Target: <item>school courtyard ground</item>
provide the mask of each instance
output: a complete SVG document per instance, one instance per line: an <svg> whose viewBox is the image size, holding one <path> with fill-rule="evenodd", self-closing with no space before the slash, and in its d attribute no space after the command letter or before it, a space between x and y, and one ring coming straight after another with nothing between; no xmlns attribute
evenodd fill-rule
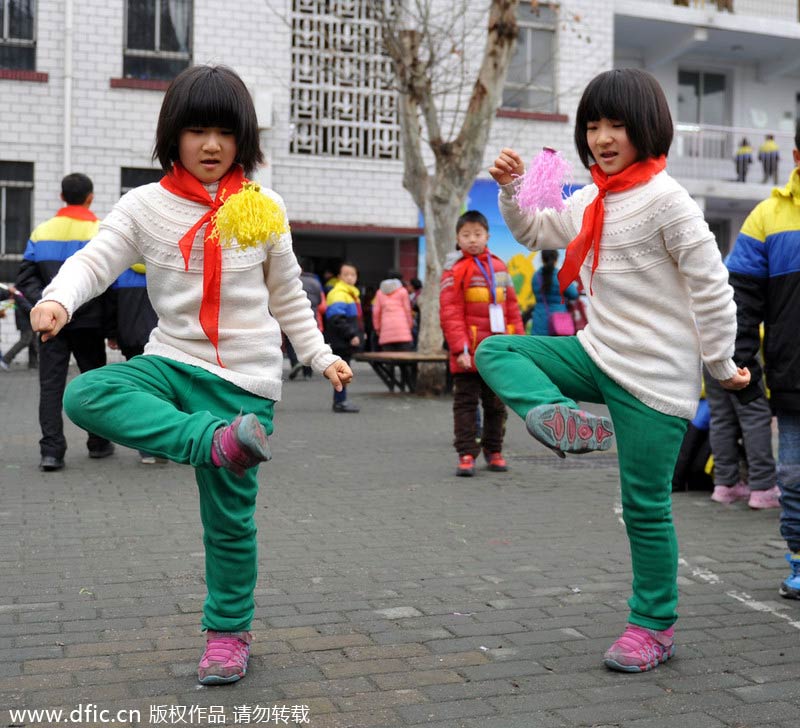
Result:
<svg viewBox="0 0 800 728"><path fill-rule="evenodd" d="M277 410L272 462L261 468L258 512L260 563L253 651L248 676L232 687L198 687L194 675L203 640L198 625L204 593L202 544L193 474L188 466L142 466L135 452L119 447L113 458L89 460L81 431L68 423L67 469L53 474L38 472L37 377L17 361L0 379L0 726L308 725L317 728L424 726L431 728L554 728L558 726L796 728L800 714L800 603L781 599L776 590L787 572L776 513L712 504L707 493L676 493L673 504L680 542L680 611L676 658L652 672L636 676L610 672L601 664L602 653L623 629L631 577L613 454L558 459L533 442L518 419L509 420L506 452L513 470L501 475L481 469L473 479L454 477L450 397L428 399L389 392L366 365L359 364L351 398L363 407L359 415L332 414L329 387L321 380L287 382Z"/></svg>

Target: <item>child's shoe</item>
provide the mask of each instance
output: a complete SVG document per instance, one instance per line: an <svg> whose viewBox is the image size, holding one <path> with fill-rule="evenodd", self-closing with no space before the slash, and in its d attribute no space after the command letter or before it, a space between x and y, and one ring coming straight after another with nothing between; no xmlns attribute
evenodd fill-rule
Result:
<svg viewBox="0 0 800 728"><path fill-rule="evenodd" d="M490 453L484 450L484 456L488 464L488 470L496 472L505 472L509 469L506 461L501 452Z"/></svg>
<svg viewBox="0 0 800 728"><path fill-rule="evenodd" d="M775 509L781 507L780 500L780 491L777 485L765 490L752 490L749 497L748 506L752 509Z"/></svg>
<svg viewBox="0 0 800 728"><path fill-rule="evenodd" d="M628 623L624 633L606 652L604 658L605 665L611 669L626 672L642 672L650 670L665 662L674 655L675 650L674 641L674 627L661 631L649 629Z"/></svg>
<svg viewBox="0 0 800 728"><path fill-rule="evenodd" d="M205 651L198 666L198 681L204 685L215 685L236 682L246 674L252 638L250 632L216 632L209 630L206 634L207 641Z"/></svg>
<svg viewBox="0 0 800 728"><path fill-rule="evenodd" d="M784 580L780 586L779 593L782 597L792 599L800 599L800 552L789 552L785 558L789 562L792 571L791 575Z"/></svg>
<svg viewBox="0 0 800 728"><path fill-rule="evenodd" d="M527 414L525 421L529 433L537 440L563 457L565 453L582 454L597 450L604 451L611 447L613 440L613 426L610 419L593 415L584 411L570 408L564 405L542 405L532 408Z"/></svg>
<svg viewBox="0 0 800 728"><path fill-rule="evenodd" d="M256 414L238 415L231 424L225 427L218 428L213 435L212 448L212 460L217 467L224 467L239 477L243 476L246 470L271 459L271 454L267 439L266 432L255 415Z"/></svg>
<svg viewBox="0 0 800 728"><path fill-rule="evenodd" d="M724 504L730 504L740 500L745 500L751 498L751 492L749 486L741 480L733 486L716 485L710 497L712 501Z"/></svg>
<svg viewBox="0 0 800 728"><path fill-rule="evenodd" d="M475 461L473 456L469 454L459 455L459 458L456 475L464 477L470 477L474 475L475 471Z"/></svg>

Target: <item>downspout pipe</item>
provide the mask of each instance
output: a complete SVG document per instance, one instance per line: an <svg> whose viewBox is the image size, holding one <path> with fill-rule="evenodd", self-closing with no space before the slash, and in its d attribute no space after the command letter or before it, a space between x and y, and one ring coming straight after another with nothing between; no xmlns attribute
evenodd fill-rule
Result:
<svg viewBox="0 0 800 728"><path fill-rule="evenodd" d="M64 97L63 120L63 172L64 176L72 172L72 105L73 67L73 36L74 32L73 19L74 0L65 0L64 55Z"/></svg>

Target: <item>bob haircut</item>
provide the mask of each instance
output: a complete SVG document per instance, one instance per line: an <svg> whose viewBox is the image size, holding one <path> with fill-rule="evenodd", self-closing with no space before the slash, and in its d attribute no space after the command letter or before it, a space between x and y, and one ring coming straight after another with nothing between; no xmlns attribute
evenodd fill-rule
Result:
<svg viewBox="0 0 800 728"><path fill-rule="evenodd" d="M157 159L165 173L169 173L175 161L179 159L178 145L180 134L185 128L200 127L217 127L233 131L236 139L237 153L234 161L242 165L247 176L264 160L260 146L257 117L251 96L240 77L231 69L225 66L200 65L185 69L172 82L165 93L158 119L153 159Z"/></svg>
<svg viewBox="0 0 800 728"><path fill-rule="evenodd" d="M624 123L629 140L638 153L637 161L668 154L673 137L673 124L671 115L663 90L655 78L649 73L640 69L627 68L608 71L598 75L590 81L581 98L576 115L574 139L578 155L585 167L589 168L594 160L587 141L587 125L603 118Z"/></svg>

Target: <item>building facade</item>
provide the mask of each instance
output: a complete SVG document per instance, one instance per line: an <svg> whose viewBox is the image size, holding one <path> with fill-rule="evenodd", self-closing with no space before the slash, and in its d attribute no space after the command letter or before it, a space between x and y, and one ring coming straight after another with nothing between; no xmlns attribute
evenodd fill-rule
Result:
<svg viewBox="0 0 800 728"><path fill-rule="evenodd" d="M105 215L124 190L159 177L151 156L158 110L168 80L190 63L224 63L238 70L254 96L268 165L257 176L285 198L298 251L318 274L348 258L360 265L363 282L375 285L390 268L416 275L420 216L402 184L401 146L389 60L381 53L379 31L369 12L373 0L266 0L260 3L231 2L224 6L203 0L0 0L0 280L12 280L31 227L57 210L60 178L67 172L82 171L95 181L97 215ZM702 205L724 251L747 213L769 190L756 160L744 182L737 182L733 156L741 138L748 138L755 151L768 132L780 147L780 181L789 176L795 119L800 105L800 27L796 0L563 0L559 4L521 0L519 42L484 160L487 169L500 146L511 145L529 159L545 144L563 150L576 168L576 183L589 180L573 150L574 111L584 86L597 71L635 65L653 72L666 90L678 129L668 168Z"/></svg>

